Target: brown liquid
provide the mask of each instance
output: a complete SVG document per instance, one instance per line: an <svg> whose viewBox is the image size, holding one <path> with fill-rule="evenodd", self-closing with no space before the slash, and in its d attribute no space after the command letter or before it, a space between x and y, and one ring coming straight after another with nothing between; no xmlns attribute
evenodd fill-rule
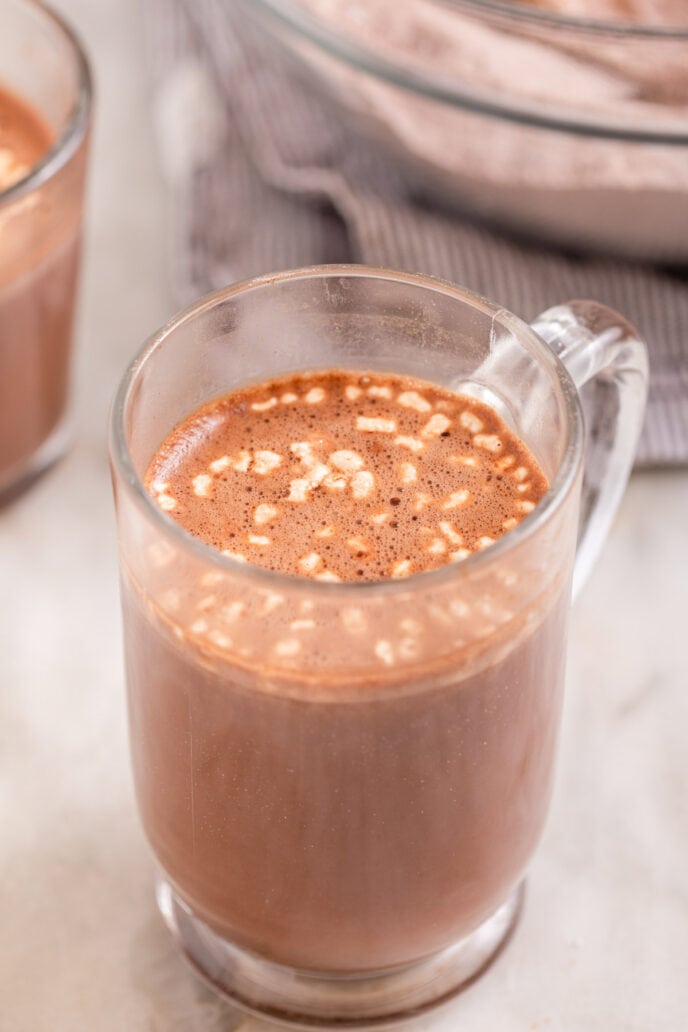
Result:
<svg viewBox="0 0 688 1032"><path fill-rule="evenodd" d="M69 164L39 189L12 200L1 193L19 181L44 157L53 142L52 131L35 110L8 91L0 90L0 492L22 477L37 450L44 444L63 418L67 397L68 368L77 271L81 181L83 154L77 154Z"/></svg>
<svg viewBox="0 0 688 1032"><path fill-rule="evenodd" d="M161 507L186 529L221 550L272 570L330 580L368 580L402 576L462 559L493 542L531 511L547 489L546 480L526 448L490 407L428 383L397 376L331 371L298 376L250 387L210 403L179 426L161 446L148 472L147 485Z"/></svg>
<svg viewBox="0 0 688 1032"><path fill-rule="evenodd" d="M52 131L37 112L18 97L6 90L0 89L0 190L6 189L25 176L47 151L52 142Z"/></svg>
<svg viewBox="0 0 688 1032"><path fill-rule="evenodd" d="M123 592L132 747L136 786L146 832L160 864L178 892L202 919L227 938L278 962L306 969L363 972L411 962L456 941L487 918L515 886L540 834L549 796L562 681L566 586L559 576L533 595L531 581L521 589L506 565L477 588L425 595L420 590L373 607L314 601L308 596L268 591L259 598L211 570L196 580L163 549L155 558L155 582L146 595L124 567ZM376 476L376 491L355 499L350 478L345 488L310 486L304 502L291 501L312 533L335 523L340 548L328 554L325 571L354 581L361 559L346 545L352 521L363 520L378 574L411 554L415 569L453 562L451 552L422 552L426 540L446 539L437 518L453 491L465 490L476 496L451 516L466 549L485 547L480 539L505 521L524 516L516 484L530 483L535 501L547 485L533 458L493 412L428 384L333 372L324 376L265 385L211 404L173 431L150 464L149 488L173 517L222 547L226 532L247 535L257 505L283 505L286 515L267 524L275 541L268 564L291 570L302 555L306 530L295 531L289 548L291 482L303 467L287 461L285 444L306 440L311 431L287 401L255 413L251 400L324 388L312 431L319 458L343 450L358 452ZM402 393L413 390L430 402L432 411L404 410L402 431L351 430L351 418L369 411L369 386L391 386L392 399L377 396L376 419ZM242 464L241 450L282 453L284 462L265 473L219 465L211 485L193 480L225 454ZM404 498L395 465L412 457L419 475ZM419 435L436 411L450 418L449 437ZM380 510L394 513L397 546L383 545L388 526L369 522ZM428 447L410 453L392 439L408 430ZM433 501L415 513L413 498L428 477ZM498 475L495 463L511 455L518 464L502 463L501 493L485 491ZM466 436L461 412L483 422ZM367 389L344 406L347 384ZM486 433L501 440L494 449L473 438ZM519 612L514 603L529 590L534 602ZM476 459L476 466L448 462L457 454ZM528 476L506 479L504 471L524 467ZM249 508L236 485L253 486ZM242 436L250 419L251 440Z"/></svg>

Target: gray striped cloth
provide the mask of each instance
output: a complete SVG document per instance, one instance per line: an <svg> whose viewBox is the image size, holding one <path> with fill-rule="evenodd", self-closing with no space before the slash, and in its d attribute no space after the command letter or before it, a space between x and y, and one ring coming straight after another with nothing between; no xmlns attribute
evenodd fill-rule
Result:
<svg viewBox="0 0 688 1032"><path fill-rule="evenodd" d="M245 276L316 263L351 261L417 271L450 279L489 297L527 319L556 303L585 296L610 304L634 322L648 343L651 361L650 401L638 457L639 465L688 463L688 275L599 258L576 258L515 242L444 211L434 210L411 199L398 172L375 150L357 138L326 107L237 24L231 0L147 0L147 34L153 75L154 113L164 172L169 185L172 265L175 288L181 304Z"/></svg>

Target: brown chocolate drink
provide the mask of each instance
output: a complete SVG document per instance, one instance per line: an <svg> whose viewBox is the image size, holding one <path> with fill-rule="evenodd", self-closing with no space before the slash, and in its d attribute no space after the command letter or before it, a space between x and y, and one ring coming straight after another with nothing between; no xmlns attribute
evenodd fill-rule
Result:
<svg viewBox="0 0 688 1032"><path fill-rule="evenodd" d="M516 564L462 579L462 560L489 547L534 509L548 486L534 458L495 412L479 402L428 383L399 376L329 370L252 386L205 405L169 434L150 464L145 484L161 509L195 537L250 566L291 574L252 593L218 568L197 577L163 545L156 557L157 583L143 592L130 571L122 570L134 773L144 825L158 861L178 894L201 919L230 941L282 964L313 970L363 972L411 962L439 950L472 931L504 901L520 877L538 838L547 808L561 693L567 585L556 582L519 607L518 599L529 591ZM405 578L410 590L374 606L367 591L377 581ZM424 581L411 575L445 566L457 570L440 588L414 589ZM360 601L339 597L337 582L361 583Z"/></svg>
<svg viewBox="0 0 688 1032"><path fill-rule="evenodd" d="M44 158L54 142L54 134L35 109L5 89L0 91L0 493L23 477L36 453L59 427L66 407L71 335L76 285L84 148L72 158L69 164L36 189L13 196L10 191Z"/></svg>

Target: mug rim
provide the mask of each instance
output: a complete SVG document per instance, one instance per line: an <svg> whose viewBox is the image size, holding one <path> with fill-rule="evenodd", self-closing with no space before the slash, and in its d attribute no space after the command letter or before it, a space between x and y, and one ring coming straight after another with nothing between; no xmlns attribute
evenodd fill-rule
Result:
<svg viewBox="0 0 688 1032"><path fill-rule="evenodd" d="M93 78L90 63L80 37L65 18L42 0L13 0L18 6L36 10L66 42L76 67L77 78L76 93L71 109L54 141L39 161L32 165L25 175L4 189L0 190L0 208L8 206L42 186L64 167L78 150L87 134L90 125L93 96Z"/></svg>
<svg viewBox="0 0 688 1032"><path fill-rule="evenodd" d="M381 267L353 264L320 264L247 278L205 295L180 311L146 339L125 370L114 395L109 417L109 449L111 465L119 484L124 485L141 513L160 527L161 531L207 564L223 569L236 577L260 583L267 589L324 593L331 598L339 593L351 597L404 593L412 589L440 587L446 583L474 572L506 554L513 548L533 535L559 511L577 477L583 458L584 420L578 391L564 363L527 322L481 295L442 278ZM562 458L545 494L530 514L488 548L474 553L458 563L449 563L402 578L357 582L328 582L272 570L231 558L190 533L156 505L137 472L126 438L125 423L129 402L146 363L175 330L238 295L292 280L324 279L329 277L387 280L438 292L491 314L493 320L498 318L520 339L527 339L538 360L555 373L562 392L566 414L566 436Z"/></svg>

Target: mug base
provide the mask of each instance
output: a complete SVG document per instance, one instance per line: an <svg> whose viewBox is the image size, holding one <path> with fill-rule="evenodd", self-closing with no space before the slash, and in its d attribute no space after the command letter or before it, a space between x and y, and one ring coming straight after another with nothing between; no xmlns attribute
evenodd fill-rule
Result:
<svg viewBox="0 0 688 1032"><path fill-rule="evenodd" d="M321 973L294 969L266 960L225 940L197 918L163 877L159 877L156 888L157 903L164 920L187 960L209 986L240 1009L293 1029L333 1028L369 1029L401 1023L448 1001L483 973L508 941L521 912L524 894L524 883L520 884L497 910L471 934L437 953L413 964L361 975Z"/></svg>
<svg viewBox="0 0 688 1032"><path fill-rule="evenodd" d="M64 457L70 449L73 441L73 429L70 416L62 418L49 435L29 457L0 474L0 508L8 505L21 495Z"/></svg>

